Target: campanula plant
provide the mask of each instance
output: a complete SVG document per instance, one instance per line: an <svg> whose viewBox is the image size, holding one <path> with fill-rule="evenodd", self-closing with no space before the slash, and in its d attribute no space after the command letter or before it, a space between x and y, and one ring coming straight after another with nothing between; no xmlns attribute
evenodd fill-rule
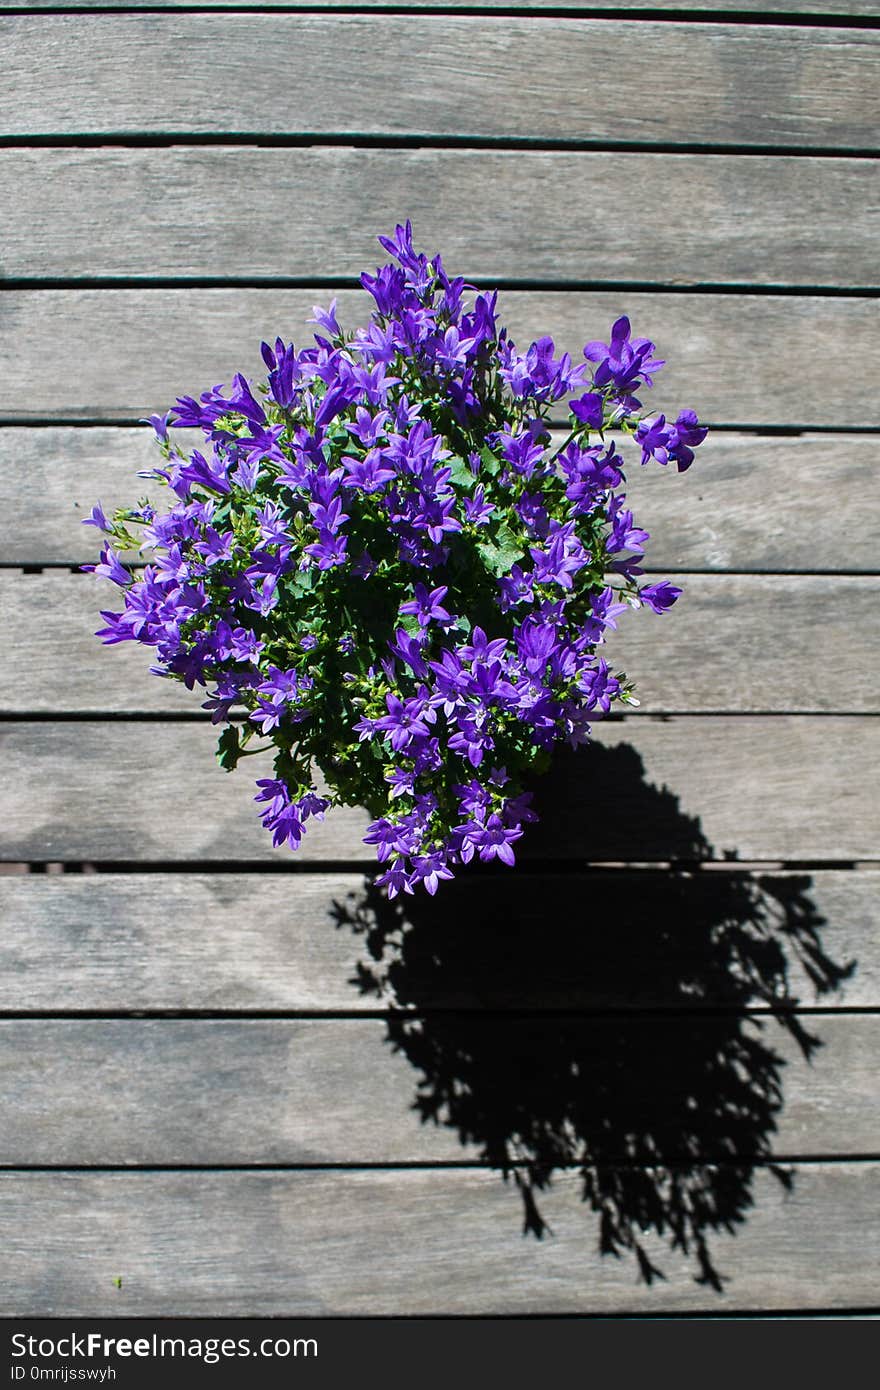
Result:
<svg viewBox="0 0 880 1390"><path fill-rule="evenodd" d="M137 641L156 649L155 673L205 690L204 707L223 728L218 756L226 769L262 748L274 751L274 775L258 780L256 802L274 844L299 848L308 822L339 804L363 804L373 818L364 841L374 847L389 897L422 885L429 893L475 856L511 865L526 823L536 820L525 785L558 743L581 744L614 700L633 701L631 686L602 656L603 642L627 606L665 612L681 592L668 582L640 583L646 533L626 506L620 439L639 460L687 469L706 433L692 411L642 418L639 395L662 365L650 341L632 337L628 319L617 319L607 341L590 341L577 364L546 336L520 352L496 318L496 293L477 293L413 248L410 223L378 241L394 259L360 280L376 304L367 326L344 333L332 306L315 312L314 345L299 349L281 339L261 346L268 380L253 387L242 375L151 420L164 460L148 477L167 486L170 505L159 511L146 500L108 519L98 505L88 520L110 538L93 571L120 587L123 609L105 612L104 642ZM567 409L570 429L560 444L550 439L549 417ZM140 571L126 568L117 552L137 549L148 561ZM201 431L200 448L181 448L181 431Z"/></svg>

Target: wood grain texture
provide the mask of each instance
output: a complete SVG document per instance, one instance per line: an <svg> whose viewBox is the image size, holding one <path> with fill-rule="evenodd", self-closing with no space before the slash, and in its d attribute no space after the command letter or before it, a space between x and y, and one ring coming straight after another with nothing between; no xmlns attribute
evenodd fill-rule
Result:
<svg viewBox="0 0 880 1390"><path fill-rule="evenodd" d="M161 149L8 149L0 152L0 180L16 188L16 198L0 207L0 273L5 278L244 279L355 277L383 256L374 239L398 218L412 217L419 246L442 251L447 267L479 280L624 281L694 284L870 286L875 283L878 210L875 166L867 160L627 154L414 150L294 149L184 146ZM606 235L626 203L626 237ZM546 208L562 203L566 215L547 221Z"/></svg>
<svg viewBox="0 0 880 1390"><path fill-rule="evenodd" d="M197 701L144 675L149 656L101 652L90 633L98 592L83 576L0 574L6 643L0 706L48 717L1 724L0 858L118 866L115 872L0 876L0 1071L0 1306L7 1315L522 1313L874 1309L880 1304L880 1177L876 1067L880 1003L876 869L752 869L719 859L838 863L878 857L880 721L859 712L876 709L877 587L872 518L873 440L728 437L687 480L639 473L631 495L657 538L651 566L700 569L674 622L632 618L611 655L642 678L643 712L599 727L602 743L561 761L538 790L542 821L525 840L520 873L466 872L441 895L390 908L352 866L372 867L361 810L335 812L296 856L272 851L251 801L261 758L230 779L213 763L214 729L155 717ZM729 424L878 428L876 303L809 292L876 282L874 164L851 156L877 147L880 44L867 28L655 21L594 20L545 14L440 14L433 4L398 15L271 12L223 13L92 14L0 15L7 86L0 94L0 176L16 193L0 219L0 323L0 419L126 421L258 363L259 338L301 333L321 290L137 289L139 280L344 281L376 257L372 234L408 214L455 271L527 286L502 297L520 343L547 331L575 351L625 310L671 361L655 400ZM130 497L149 442L129 429L0 429L0 563L73 563L92 551L76 512ZM727 1235L707 1234L727 1295L696 1284L693 1259L648 1235L643 1244L666 1278L651 1289L637 1283L635 1261L600 1257L597 1222L574 1171L558 1174L538 1204L554 1235L525 1241L517 1187L478 1165L550 1143L552 1164L591 1153L613 1212L641 1227L647 1210L674 1223L676 1183ZM800 1156L790 1194L752 1155ZM676 293L563 292L565 283L663 285ZM783 579L718 571L775 569L850 571ZM874 0L826 0L822 13L875 13ZM224 1011L230 1018L133 1018L162 1010ZM347 321L365 316L368 300L348 290L339 297ZM798 287L797 295L704 292L720 287ZM91 148L28 147L33 138L90 139ZM784 712L655 717L670 709ZM566 873L561 860L632 865ZM801 1028L819 1043L808 1067L797 1041ZM57 710L116 717L52 722ZM632 102L662 82L663 101ZM353 149L362 135L392 148Z"/></svg>
<svg viewBox="0 0 880 1390"><path fill-rule="evenodd" d="M499 314L523 347L546 332L579 356L585 341L605 334L619 313L629 313L636 333L653 338L667 363L650 402L652 409L693 407L707 420L732 424L880 426L880 398L862 385L880 369L876 302L865 298L839 299L813 296L506 291L499 299ZM331 299L331 291L197 289L8 291L0 299L0 419L131 420L169 407L180 393L195 394L218 382L230 382L235 371L262 376L259 341L280 334L303 341L313 304ZM367 318L372 302L361 290L339 293L339 321L352 325Z"/></svg>
<svg viewBox="0 0 880 1390"><path fill-rule="evenodd" d="M870 716L713 716L663 719L639 717L601 727L601 750L561 759L558 768L540 783L538 804L547 812L523 844L523 856L609 861L735 856L743 860L868 860L876 857L880 825L880 806L867 772L880 758L880 722ZM274 851L252 804L252 779L267 774L263 757L229 776L214 761L215 729L202 724L87 722L73 724L7 723L0 731L6 778L0 801L0 857L12 861L206 861L373 862L360 840L368 818L360 809L338 809L310 831L295 861L288 850ZM598 822L596 805L614 809Z"/></svg>
<svg viewBox="0 0 880 1390"><path fill-rule="evenodd" d="M648 612L626 613L605 646L608 660L635 680L642 712L768 712L877 713L880 676L880 578L693 575L679 579L684 591L671 620ZM94 634L105 624L99 612L122 609L122 592L89 576L57 571L39 576L0 570L0 600L8 652L0 673L0 713L87 712L93 713L199 711L205 691L189 692L181 684L149 675L156 653L136 643L125 643L106 651ZM816 647L822 645L822 671L816 668Z"/></svg>
<svg viewBox="0 0 880 1390"><path fill-rule="evenodd" d="M649 563L657 570L877 571L878 557L873 526L865 526L865 513L876 490L878 449L874 439L856 436L752 437L718 433L702 448L698 465L683 480L658 468L630 467L626 492L640 521L651 533ZM80 524L98 499L108 512L133 502L149 486L135 474L156 465L156 451L148 427L0 427L0 564L84 563L96 559L101 542L97 532Z"/></svg>
<svg viewBox="0 0 880 1390"><path fill-rule="evenodd" d="M736 1236L719 1237L714 1247L719 1268L730 1280L722 1297L695 1283L689 1261L645 1240L667 1277L652 1288L637 1283L632 1262L598 1255L595 1219L578 1207L579 1183L575 1175L560 1178L542 1202L554 1234L541 1242L522 1238L520 1195L491 1173L452 1171L290 1173L4 1174L0 1177L0 1236L6 1255L0 1274L0 1299L8 1316L141 1315L277 1315L592 1312L875 1307L880 1249L880 1164L827 1163L796 1168L793 1192L786 1195L769 1172L755 1174L753 1211Z"/></svg>
<svg viewBox="0 0 880 1390"><path fill-rule="evenodd" d="M820 1002L803 958L781 931L794 912L816 926L824 948L841 969L857 962L838 994L821 996L831 1005L880 1009L880 873L870 870L764 874L726 869L671 878L662 870L615 871L591 876L517 873L504 878L467 874L444 886L444 899L435 907L425 900L404 906L404 922L426 942L424 950L407 949L405 989L394 971L391 993L380 999L358 986L357 962L370 963L366 942L346 925L360 912L370 932L379 922L361 874L266 874L156 873L0 876L0 914L7 927L0 939L0 1011L114 1010L363 1011L382 1005L407 1010L417 997L424 1007L492 1008L693 1009L729 1004L740 993L737 963L712 944L719 933L732 940L731 884L765 907L772 936L784 949L792 994L808 1007ZM616 951L627 960L626 969L567 969L584 938L592 895L617 898ZM558 949L543 948L531 972L497 969L497 933L490 924L500 921L517 958L523 959L539 925ZM471 927L468 968L438 970L429 945L463 923ZM551 927L545 914L548 899L558 908ZM668 894L668 921L660 895Z"/></svg>
<svg viewBox="0 0 880 1390"><path fill-rule="evenodd" d="M179 133L416 135L574 141L676 142L718 144L853 149L876 147L880 45L869 31L796 27L677 24L626 21L422 15L170 14L166 16L111 15L9 16L2 20L3 54L15 80L0 99L0 130L9 135ZM662 68L664 99L658 106L633 101L630 94L653 86ZM589 83L559 81L560 71L589 73ZM627 81L620 81L620 50L627 52ZM400 81L417 59L419 81ZM507 83L516 72L516 102L508 100ZM75 45L79 61L69 64L70 45Z"/></svg>
<svg viewBox="0 0 880 1390"><path fill-rule="evenodd" d="M683 576L679 632L652 630L643 622L628 622L608 643L608 656L635 678L644 712L684 711L879 712L880 660L880 581L838 576L832 578L728 576ZM817 670L815 652L818 646L834 675L831 690Z"/></svg>
<svg viewBox="0 0 880 1390"><path fill-rule="evenodd" d="M124 643L120 661L113 663L94 634L104 623L99 610L120 610L120 592L96 583L87 575L71 575L63 571L37 577L8 571L0 573L0 600L7 640L15 644L0 680L0 707L21 700L34 713L63 704L67 709L103 713L126 708L152 712L186 711L199 712L205 691L189 692L175 681L159 679L150 674L156 652L138 644ZM29 580L35 588L23 587Z"/></svg>
<svg viewBox="0 0 880 1390"><path fill-rule="evenodd" d="M421 1121L415 1103L420 1070L389 1043L382 1020L216 1020L0 1021L0 1165L88 1166L269 1164L290 1165L480 1161L481 1142L462 1142L457 1126ZM477 1065L461 1067L462 1083L476 1086L475 1110L491 1117L491 1098L479 1088L501 1080L505 1055L514 1071L530 1056L552 1075L551 1054L577 1056L581 1075L570 1083L570 1103L608 1109L609 1051L616 1049L630 1061L655 1051L679 1070L675 1104L668 1089L658 1088L656 1063L645 1065L642 1081L630 1074L619 1084L625 1091L614 1132L601 1145L603 1160L626 1161L630 1135L661 1135L661 1153L675 1146L686 1096L707 1105L706 1081L711 1078L716 1105L724 1104L725 1073L713 1065L718 1054L753 1045L763 1061L771 1053L782 1079L783 1107L771 1139L774 1156L817 1154L832 1157L880 1152L880 1111L875 1103L880 1016L820 1016L807 1020L822 1046L809 1067L788 1032L763 1022L689 1018L569 1021L495 1018L413 1022L408 1026L434 1046L464 1046ZM727 1129L700 1131L702 1159L730 1158ZM756 1156L748 1141L765 1138L764 1128L746 1126L739 1158ZM524 1108L529 1106L530 1088L525 1078L520 1091Z"/></svg>

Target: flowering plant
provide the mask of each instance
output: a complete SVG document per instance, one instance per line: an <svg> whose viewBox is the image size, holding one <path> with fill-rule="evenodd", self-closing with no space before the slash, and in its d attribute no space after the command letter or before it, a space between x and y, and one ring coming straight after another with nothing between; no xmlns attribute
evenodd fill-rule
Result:
<svg viewBox="0 0 880 1390"><path fill-rule="evenodd" d="M103 613L105 643L134 640L156 648L156 674L209 688L204 706L224 726L218 754L225 768L263 747L275 748L274 776L257 782L262 819L275 844L298 848L307 822L337 804L364 804L373 818L364 840L375 848L389 897L422 883L429 893L472 857L511 864L524 824L535 819L524 779L545 767L554 743L580 744L614 699L633 702L631 688L599 652L627 603L663 613L681 592L668 582L638 583L647 532L636 526L622 491L624 464L608 428L633 437L642 458L687 469L706 433L693 412L641 419L636 394L661 366L650 341L631 337L629 320L618 318L607 342L589 342L578 365L545 336L521 354L496 320L496 294L479 293L468 308L464 280L448 278L440 260L414 251L410 224L379 240L394 260L360 279L376 303L368 325L346 335L336 320L336 303L315 313L315 345L299 350L281 340L261 346L269 380L255 389L239 374L227 395L218 386L151 420L165 463L144 476L166 483L174 499L164 512L145 500L108 520L99 504L88 519L123 550L146 549L150 561L135 574L108 543L93 570L123 589L123 611ZM550 409L567 397L570 430L556 446L547 428ZM169 426L202 430L210 449L182 451Z"/></svg>

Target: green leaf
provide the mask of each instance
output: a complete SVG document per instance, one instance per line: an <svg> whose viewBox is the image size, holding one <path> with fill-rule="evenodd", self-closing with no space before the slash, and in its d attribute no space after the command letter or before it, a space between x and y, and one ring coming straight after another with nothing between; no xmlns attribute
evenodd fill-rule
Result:
<svg viewBox="0 0 880 1390"><path fill-rule="evenodd" d="M480 542L477 547L479 553L492 574L499 576L509 573L512 565L520 560L523 555L523 543L508 527L501 525L493 538Z"/></svg>
<svg viewBox="0 0 880 1390"><path fill-rule="evenodd" d="M446 466L451 467L451 481L457 488L472 489L477 481L466 460L459 456L454 456L446 462Z"/></svg>
<svg viewBox="0 0 880 1390"><path fill-rule="evenodd" d="M480 457L485 471L491 476L496 476L500 470L501 465L500 461L485 444L480 450Z"/></svg>
<svg viewBox="0 0 880 1390"><path fill-rule="evenodd" d="M315 579L318 572L315 568L310 568L306 570L297 570L296 574L290 585L294 593L298 595L303 595L312 591L315 586Z"/></svg>
<svg viewBox="0 0 880 1390"><path fill-rule="evenodd" d="M227 771L231 771L236 768L240 753L240 747L239 728L234 725L229 725L220 736L218 743L217 756L220 765Z"/></svg>

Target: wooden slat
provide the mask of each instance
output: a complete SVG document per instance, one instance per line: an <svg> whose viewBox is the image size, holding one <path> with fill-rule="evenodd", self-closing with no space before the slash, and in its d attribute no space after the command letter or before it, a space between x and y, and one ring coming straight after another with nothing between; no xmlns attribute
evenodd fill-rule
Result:
<svg viewBox="0 0 880 1390"><path fill-rule="evenodd" d="M657 467L642 468L632 461L626 491L639 519L651 532L650 565L656 569L763 571L877 571L878 560L873 527L865 525L866 500L875 492L877 446L874 439L856 436L752 437L718 433L705 445L692 472L683 480ZM80 522L100 498L108 512L131 503L150 487L135 475L156 465L157 455L149 428L0 427L0 564L83 563L97 558L100 535Z"/></svg>
<svg viewBox="0 0 880 1390"><path fill-rule="evenodd" d="M626 613L605 646L609 662L635 680L643 712L792 712L859 713L879 712L880 578L694 575L679 580L685 591L672 617L661 620L649 612ZM189 692L181 684L149 675L156 653L132 642L106 652L93 634L105 624L99 610L121 610L122 592L89 576L58 571L40 576L0 571L0 610L4 611L8 657L0 672L0 713L199 711L205 691ZM823 666L831 678L817 679L816 642L821 641Z"/></svg>
<svg viewBox="0 0 880 1390"><path fill-rule="evenodd" d="M88 575L70 575L64 571L39 577L13 572L0 573L0 608L4 613L7 633L18 649L0 677L0 711L22 698L30 711L37 712L58 708L105 713L127 709L151 712L200 711L205 691L189 692L177 682L157 678L149 672L156 659L154 650L125 643L119 661L113 662L94 635L103 624L100 609L120 611L119 592L90 580Z"/></svg>
<svg viewBox="0 0 880 1390"><path fill-rule="evenodd" d="M0 1165L82 1166L371 1163L480 1161L494 1126L522 1124L526 1115L553 1128L558 1114L569 1114L599 1162L647 1159L650 1136L662 1161L686 1160L693 1144L704 1160L756 1157L770 1139L775 1156L880 1153L880 1111L875 1102L880 1016L817 1016L805 1021L822 1044L809 1067L788 1031L731 1017L608 1020L500 1019L447 1015L410 1022L412 1063L404 1042L394 1050L381 1020L221 1021L160 1020L0 1022L0 1056L4 1082L0 1105ZM457 1124L421 1122L414 1105L423 1074L419 1057L429 1068L426 1094L439 1100L455 1086L472 1091L472 1142L462 1141ZM751 1111L735 1119L731 1105L751 1097ZM510 1091L510 1076L519 1076L516 1103ZM784 1106L776 1119L778 1085Z"/></svg>
<svg viewBox="0 0 880 1390"><path fill-rule="evenodd" d="M505 877L470 872L445 886L439 898L405 901L402 919L410 926L404 972L392 969L390 994L378 996L358 986L357 962L371 963L363 936L351 934L355 920L375 934L398 919L368 894L360 874L129 874L0 876L0 914L7 927L0 941L0 1010L200 1010L357 1012L387 1007L684 1009L759 1002L759 990L744 984L738 951L760 963L758 981L768 987L782 958L787 961L790 991L804 1005L880 1008L880 873L869 870L763 874L725 869L694 876L647 870L568 875L518 873ZM828 958L840 971L857 962L839 991L818 994L806 966L828 984L833 970L806 951L813 929ZM601 919L607 911L615 920L614 931L586 932L587 915ZM766 932L749 929L748 912L765 913ZM534 940L541 930L540 967L535 967ZM760 946L768 938L781 948L781 957ZM398 955L389 943L388 966Z"/></svg>
<svg viewBox="0 0 880 1390"><path fill-rule="evenodd" d="M637 1282L633 1261L599 1256L595 1218L581 1206L577 1176L560 1177L540 1203L554 1234L540 1241L522 1239L520 1195L493 1173L450 1171L288 1173L8 1174L0 1175L0 1237L6 1256L0 1269L0 1298L8 1316L56 1315L271 1315L503 1313L855 1308L876 1306L880 1229L880 1165L828 1163L798 1168L791 1195L766 1171L754 1174L754 1206L734 1237L709 1238L715 1262L729 1279L723 1299L695 1282L692 1261L647 1237L644 1244L667 1277L651 1288Z"/></svg>
<svg viewBox="0 0 880 1390"><path fill-rule="evenodd" d="M637 334L653 337L668 364L644 404L654 409L693 407L708 421L748 424L880 426L880 398L862 385L876 374L879 354L876 301L812 296L506 291L498 302L502 317L522 347L545 332L579 355L584 341L605 334L618 314L629 313ZM63 291L8 291L0 299L0 417L24 420L78 418L91 421L135 418L170 407L176 397L230 379L235 371L263 375L258 343L279 333L304 339L313 304L330 300L330 290L86 290ZM367 319L372 302L362 291L339 293L340 320L352 325Z"/></svg>
<svg viewBox="0 0 880 1390"><path fill-rule="evenodd" d="M858 149L876 144L878 43L868 30L572 20L551 23L539 18L302 14L170 14L166 16L9 16L1 22L6 69L16 76L0 102L0 127L7 134L262 133L464 136L584 141L670 142ZM663 102L641 103L633 94L655 87L658 70L663 72ZM564 73L589 73L588 83L561 80ZM510 74L516 72L516 101L509 100ZM626 51L626 80L621 80L620 55ZM74 46L79 61L67 61Z"/></svg>
<svg viewBox="0 0 880 1390"><path fill-rule="evenodd" d="M876 280L876 168L867 160L575 153L414 150L292 149L181 146L168 149L15 149L0 152L0 180L16 188L16 198L0 207L3 272L7 278L260 279L357 275L383 257L374 239L396 215L412 217L418 242L431 254L440 248L450 269L481 280L624 281L694 284L871 286ZM607 236L619 215L622 189L639 190L626 200L626 237ZM565 214L548 221L545 209L562 204ZM259 207L259 235L255 237L254 208Z"/></svg>
<svg viewBox="0 0 880 1390"><path fill-rule="evenodd" d="M661 719L638 717L601 727L602 750L561 758L556 772L539 784L539 804L547 808L542 824L531 827L523 854L599 861L693 859L735 855L744 860L857 860L874 858L880 833L880 804L864 774L880 758L880 722L870 716L708 716ZM0 855L5 860L96 861L280 860L291 864L334 861L373 862L360 840L368 816L357 809L338 809L310 831L295 861L288 850L273 851L252 804L252 779L267 774L268 764L257 756L233 775L222 772L213 759L215 730L206 725L87 723L6 723L0 732L6 778L0 802Z"/></svg>
<svg viewBox="0 0 880 1390"><path fill-rule="evenodd" d="M608 656L636 680L642 709L647 712L684 711L877 712L880 677L880 581L837 576L833 578L726 576L683 576L679 634L630 621L608 643ZM819 646L836 689L819 690L815 646Z"/></svg>

